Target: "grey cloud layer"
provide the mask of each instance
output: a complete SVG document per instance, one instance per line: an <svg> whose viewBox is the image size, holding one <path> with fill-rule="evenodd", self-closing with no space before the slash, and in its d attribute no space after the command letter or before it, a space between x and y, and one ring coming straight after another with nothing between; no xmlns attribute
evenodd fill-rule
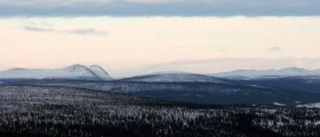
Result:
<svg viewBox="0 0 320 137"><path fill-rule="evenodd" d="M49 0L45 2L38 0L30 0L27 2L22 2L15 0L10 1L8 0L0 0L0 16L235 16L239 15L250 16L316 16L320 15L320 0L270 0L266 1L252 0L170 0L172 1L166 0L96 0L92 1L84 0L77 1L71 0L67 1L57 0Z"/></svg>

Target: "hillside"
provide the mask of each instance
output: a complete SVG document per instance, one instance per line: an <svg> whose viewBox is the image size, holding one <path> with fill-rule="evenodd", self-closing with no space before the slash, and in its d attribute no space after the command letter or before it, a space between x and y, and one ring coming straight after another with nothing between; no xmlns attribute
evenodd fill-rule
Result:
<svg viewBox="0 0 320 137"><path fill-rule="evenodd" d="M256 84L246 84L238 83L233 84L231 80L228 84L222 83L198 82L143 82L121 81L108 81L104 82L98 81L86 81L54 80L29 80L23 81L11 81L4 84L5 85L29 85L52 86L58 86L71 87L84 88L94 90L111 92L122 93L139 97L149 97L168 100L187 102L211 104L273 104L276 102L288 105L298 105L294 102L299 101L302 103L312 103L320 101L320 94L307 92L298 90L294 90L271 86L267 86Z"/></svg>

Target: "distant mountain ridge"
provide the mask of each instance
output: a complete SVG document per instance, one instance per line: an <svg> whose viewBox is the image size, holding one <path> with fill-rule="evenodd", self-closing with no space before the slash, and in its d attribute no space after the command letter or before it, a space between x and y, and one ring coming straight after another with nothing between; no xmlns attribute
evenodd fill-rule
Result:
<svg viewBox="0 0 320 137"><path fill-rule="evenodd" d="M239 79L248 78L275 78L282 77L301 76L320 76L320 71L319 69L315 70L311 70L295 67L287 67L289 68L277 69L279 70L273 69L261 70L247 69L235 70L233 71L220 73L210 74L209 75L218 77L227 78L241 78Z"/></svg>
<svg viewBox="0 0 320 137"><path fill-rule="evenodd" d="M144 82L200 82L219 83L223 83L223 80L211 76L198 74L190 73L179 73L172 72L174 73L162 73L156 74L158 73L153 74L137 76L128 78L122 79L122 81L127 81Z"/></svg>
<svg viewBox="0 0 320 137"><path fill-rule="evenodd" d="M80 80L103 80L103 81L112 79L105 70L101 67L97 65L88 66L88 67L83 65L77 64L63 68L55 69L35 69L15 68L11 69L2 71L0 71L0 79L61 79Z"/></svg>
<svg viewBox="0 0 320 137"><path fill-rule="evenodd" d="M292 77L299 76L297 77L310 76L315 76L316 79L320 78L320 69L315 70L311 70L295 67L287 67L289 68L277 69L256 70L254 69L241 69L227 72L208 74L187 73L187 72L174 71L160 72L119 79L120 80L142 82L205 82L220 83L224 83L222 79L248 79L271 78L275 78ZM64 68L52 69L36 69L16 68L0 71L0 79L60 79L83 80L102 80L104 81L113 79L101 66L97 65L85 66L80 64L76 64Z"/></svg>
<svg viewBox="0 0 320 137"><path fill-rule="evenodd" d="M0 72L0 85L27 85L68 87L81 88L102 91L122 93L134 96L155 98L160 99L186 102L212 104L267 104L295 106L297 105L320 102L320 77L316 76L312 77L308 76L288 77L286 76L313 74L308 70L297 68L287 68L279 70L269 70L261 71L269 73L260 73L260 70L240 70L240 72L248 72L248 74L255 72L253 76L261 76L261 79L248 79L248 80L220 78L213 76L199 74L178 72L167 72L155 73L127 78L121 79L113 79L98 65L86 66L76 64L68 67L57 69L25 69L17 68ZM281 74L278 78L269 79L265 77L278 77L272 74ZM301 102L299 104L295 102Z"/></svg>

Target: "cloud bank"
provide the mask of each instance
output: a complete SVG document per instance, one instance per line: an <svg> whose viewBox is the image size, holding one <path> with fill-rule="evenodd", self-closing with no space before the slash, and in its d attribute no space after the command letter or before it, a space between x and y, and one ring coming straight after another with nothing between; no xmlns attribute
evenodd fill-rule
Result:
<svg viewBox="0 0 320 137"><path fill-rule="evenodd" d="M47 1L39 0L30 0L26 1L12 0L0 0L0 16L316 16L320 15L320 0L270 0L266 1L250 0L45 0Z"/></svg>

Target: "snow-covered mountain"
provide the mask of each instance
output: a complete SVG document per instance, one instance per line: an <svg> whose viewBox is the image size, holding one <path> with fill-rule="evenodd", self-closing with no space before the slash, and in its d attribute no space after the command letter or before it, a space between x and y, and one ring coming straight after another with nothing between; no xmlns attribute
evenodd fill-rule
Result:
<svg viewBox="0 0 320 137"><path fill-rule="evenodd" d="M129 78L122 79L122 80L126 81L130 81L147 82L202 82L219 83L223 83L223 80L210 76L198 74L186 73L162 73L160 74L151 74L149 75L137 76Z"/></svg>
<svg viewBox="0 0 320 137"><path fill-rule="evenodd" d="M229 78L238 78L242 79L247 78L275 78L282 77L301 76L320 76L320 70L309 70L301 68L293 67L289 67L291 68L286 68L277 70L273 69L263 70L237 70L229 72L218 73L214 74L210 74L210 75L218 77Z"/></svg>
<svg viewBox="0 0 320 137"><path fill-rule="evenodd" d="M88 67L83 65L77 64L71 66L63 68L57 69L32 69L16 68L3 71L0 71L0 79L64 79L83 80L109 80L113 79L107 74L102 67L96 65L90 66Z"/></svg>
<svg viewBox="0 0 320 137"><path fill-rule="evenodd" d="M99 79L104 80L108 80L112 79L109 75L101 66L97 65L92 65L87 68L92 71Z"/></svg>

